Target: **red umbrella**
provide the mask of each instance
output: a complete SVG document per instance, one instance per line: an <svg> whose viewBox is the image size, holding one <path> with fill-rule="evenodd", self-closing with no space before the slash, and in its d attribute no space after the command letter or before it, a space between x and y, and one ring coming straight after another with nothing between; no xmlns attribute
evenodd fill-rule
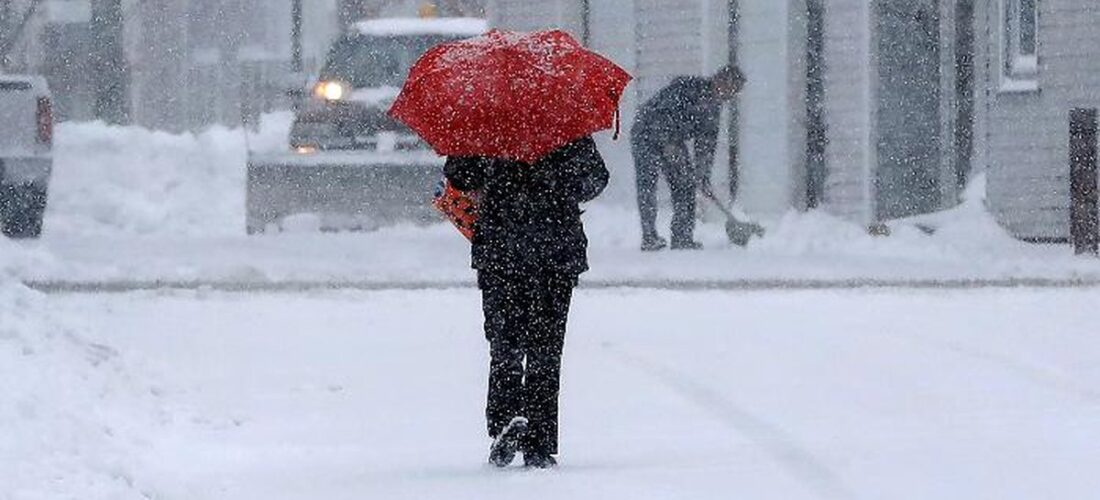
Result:
<svg viewBox="0 0 1100 500"><path fill-rule="evenodd" d="M494 30L482 36L436 46L421 57L412 69L401 93L388 113L414 130L440 154L450 156L492 156L533 163L554 150L582 137L617 125L619 99L632 76L608 59L586 49L564 31L525 33Z"/></svg>

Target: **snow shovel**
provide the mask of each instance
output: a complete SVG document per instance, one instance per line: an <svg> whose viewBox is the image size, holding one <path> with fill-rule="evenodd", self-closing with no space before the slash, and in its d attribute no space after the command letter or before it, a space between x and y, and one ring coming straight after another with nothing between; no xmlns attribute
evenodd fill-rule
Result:
<svg viewBox="0 0 1100 500"><path fill-rule="evenodd" d="M725 227L730 243L739 246L746 246L750 239L754 236L763 237L765 234L765 229L758 224L739 220L717 197L711 190L700 187L700 192L718 208L725 216L727 220Z"/></svg>

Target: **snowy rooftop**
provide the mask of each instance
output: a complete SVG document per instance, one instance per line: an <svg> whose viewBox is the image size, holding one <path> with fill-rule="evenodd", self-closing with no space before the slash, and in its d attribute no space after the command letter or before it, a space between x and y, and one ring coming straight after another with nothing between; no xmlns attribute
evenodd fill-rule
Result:
<svg viewBox="0 0 1100 500"><path fill-rule="evenodd" d="M376 36L393 36L434 34L447 35L476 36L483 34L488 30L487 20L474 18L434 18L430 19L412 18L389 18L363 21L356 23L353 28L354 32L365 35Z"/></svg>

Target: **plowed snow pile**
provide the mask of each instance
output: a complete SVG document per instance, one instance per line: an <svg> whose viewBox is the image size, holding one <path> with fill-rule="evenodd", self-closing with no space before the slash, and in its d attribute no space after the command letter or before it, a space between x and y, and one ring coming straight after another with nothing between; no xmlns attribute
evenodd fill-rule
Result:
<svg viewBox="0 0 1100 500"><path fill-rule="evenodd" d="M50 498L111 499L147 498L141 480L142 456L151 446L149 440L158 424L157 398L146 377L136 375L111 347L86 341L76 318L58 318L51 314L44 297L14 282L9 271L31 257L6 239L0 237L0 395L0 486L0 498L14 500Z"/></svg>

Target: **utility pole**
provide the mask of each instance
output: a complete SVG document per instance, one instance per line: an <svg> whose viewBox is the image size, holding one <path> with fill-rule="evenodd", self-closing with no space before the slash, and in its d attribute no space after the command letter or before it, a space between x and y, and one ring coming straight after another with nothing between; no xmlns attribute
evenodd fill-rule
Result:
<svg viewBox="0 0 1100 500"><path fill-rule="evenodd" d="M13 12L11 4L12 0L0 0L0 46L5 46L10 35L13 16ZM8 64L8 59L6 51L0 55L0 69L6 68Z"/></svg>
<svg viewBox="0 0 1100 500"><path fill-rule="evenodd" d="M581 16L582 20L581 22L582 26L581 28L582 44L589 47L591 43L592 34L591 30L592 26L592 22L591 18L592 12L591 4L590 0L581 0Z"/></svg>
<svg viewBox="0 0 1100 500"><path fill-rule="evenodd" d="M129 108L127 100L128 92L128 71L123 44L123 30L124 26L122 0L92 0L92 17L90 26L92 34L93 45L91 53L93 90L94 96L93 112L96 117L109 123L122 124L128 122Z"/></svg>
<svg viewBox="0 0 1100 500"><path fill-rule="evenodd" d="M303 43L302 39L303 19L303 7L302 0L292 0L291 18L291 69L294 74L299 74L304 71L303 58Z"/></svg>

